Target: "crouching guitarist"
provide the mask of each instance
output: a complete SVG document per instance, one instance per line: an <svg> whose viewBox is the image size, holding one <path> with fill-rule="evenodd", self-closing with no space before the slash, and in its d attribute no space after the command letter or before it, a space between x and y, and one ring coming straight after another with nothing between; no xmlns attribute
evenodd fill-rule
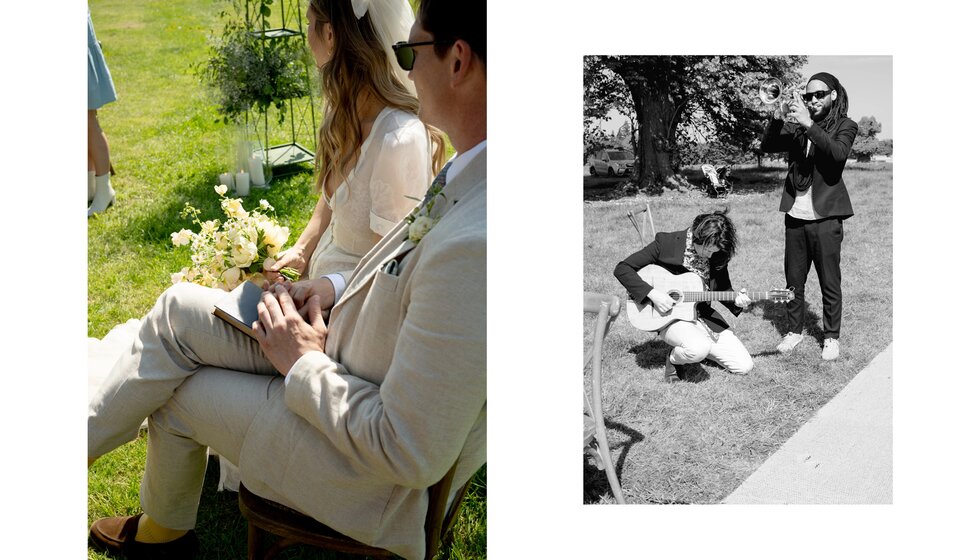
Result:
<svg viewBox="0 0 980 560"><path fill-rule="evenodd" d="M732 290L727 264L738 246L735 226L728 217L727 210L698 215L690 228L676 232L658 233L653 242L625 259L616 266L614 273L636 304L651 304L660 315L669 314L676 301L666 292L664 286L647 284L637 271L653 263L673 274L695 273L710 290ZM717 311L707 301L696 304L697 311L695 320L676 320L659 329L660 337L672 347L665 364L665 377L670 381L685 378L684 365L698 363L708 357L734 374L746 374L753 368L753 361L746 348ZM730 301L721 302L737 316L751 301L743 289Z"/></svg>

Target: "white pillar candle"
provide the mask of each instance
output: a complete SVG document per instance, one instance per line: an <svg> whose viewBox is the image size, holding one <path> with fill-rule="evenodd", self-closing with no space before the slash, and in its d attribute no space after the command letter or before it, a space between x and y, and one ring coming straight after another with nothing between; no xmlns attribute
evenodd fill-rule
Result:
<svg viewBox="0 0 980 560"><path fill-rule="evenodd" d="M219 174L219 184L224 185L230 188L234 186L233 175L229 172Z"/></svg>
<svg viewBox="0 0 980 560"><path fill-rule="evenodd" d="M249 173L243 170L236 174L235 178L236 194L243 197L249 195L250 180Z"/></svg>
<svg viewBox="0 0 980 560"><path fill-rule="evenodd" d="M262 159L254 155L248 160L249 172L252 185L260 186L265 185L265 180Z"/></svg>

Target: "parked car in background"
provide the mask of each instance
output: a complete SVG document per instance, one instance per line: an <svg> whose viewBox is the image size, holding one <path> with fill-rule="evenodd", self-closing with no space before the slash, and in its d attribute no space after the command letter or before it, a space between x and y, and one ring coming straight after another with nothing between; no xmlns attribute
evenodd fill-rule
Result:
<svg viewBox="0 0 980 560"><path fill-rule="evenodd" d="M632 172L634 165L635 158L631 152L623 150L607 149L600 149L590 158L589 167L589 171L591 175L619 176L624 176Z"/></svg>

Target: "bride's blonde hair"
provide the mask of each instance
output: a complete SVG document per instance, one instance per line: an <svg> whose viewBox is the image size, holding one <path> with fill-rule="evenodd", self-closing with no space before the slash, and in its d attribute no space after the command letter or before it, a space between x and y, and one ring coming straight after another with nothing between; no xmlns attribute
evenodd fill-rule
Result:
<svg viewBox="0 0 980 560"><path fill-rule="evenodd" d="M321 83L324 102L323 118L319 131L315 163L317 171L316 184L322 189L326 179L333 171L342 174L346 166L357 159L363 139L358 116L358 94L363 91L376 97L385 105L418 115L420 106L418 100L397 78L388 60L386 49L392 48L382 44L370 18L370 11L360 18L355 17L350 0L310 0L309 6L315 19L314 32L321 35L324 23L330 23L335 37L335 48L330 61L320 68ZM439 172L446 160L446 151L442 131L432 126L425 124L431 145L433 175Z"/></svg>

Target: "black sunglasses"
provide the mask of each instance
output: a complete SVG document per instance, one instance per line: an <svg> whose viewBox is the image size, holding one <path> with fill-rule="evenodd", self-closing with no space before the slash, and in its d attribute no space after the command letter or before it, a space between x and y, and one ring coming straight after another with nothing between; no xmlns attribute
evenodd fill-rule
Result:
<svg viewBox="0 0 980 560"><path fill-rule="evenodd" d="M821 90L818 91L806 93L802 95L802 99L807 102L811 101L814 98L821 100L825 97L831 93L831 90Z"/></svg>
<svg viewBox="0 0 980 560"><path fill-rule="evenodd" d="M392 46L398 63L401 68L406 71L410 71L413 69L416 56L412 47L429 45L446 44L451 44L445 41L425 41L408 43L410 42L400 41Z"/></svg>

